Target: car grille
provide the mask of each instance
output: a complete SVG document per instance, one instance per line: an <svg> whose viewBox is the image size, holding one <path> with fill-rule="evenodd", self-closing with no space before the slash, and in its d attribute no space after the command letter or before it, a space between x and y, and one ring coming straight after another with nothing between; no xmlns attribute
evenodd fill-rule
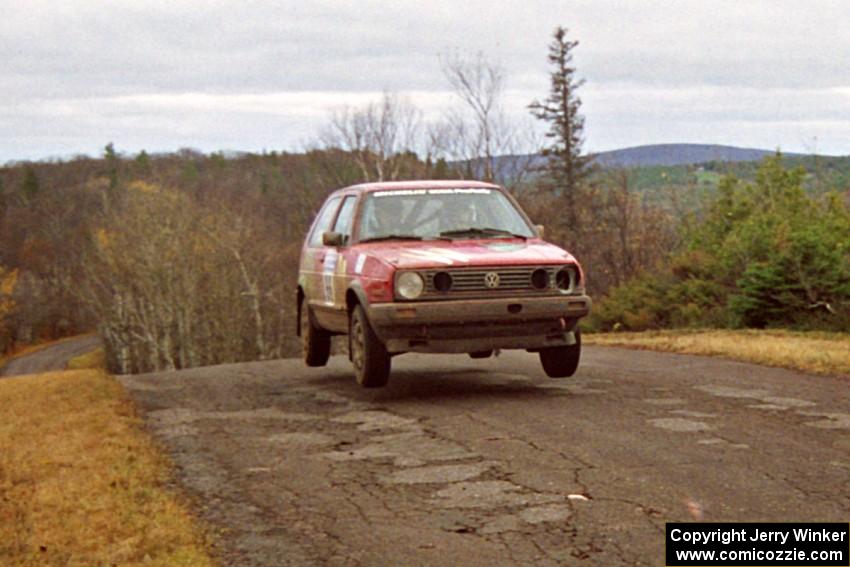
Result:
<svg viewBox="0 0 850 567"><path fill-rule="evenodd" d="M568 293L575 287L576 279L575 270L571 274L569 288L565 290L561 290L556 287L556 274L562 269L569 266L557 265L559 266L534 266L512 267L436 269L420 271L425 281L425 291L424 295L433 298L437 296L484 295L488 296L497 295L510 295L518 292L539 294ZM446 272L451 278L451 285L449 291L440 291L435 284L435 275ZM536 288L532 282L532 274L541 268L547 273L547 286L542 289Z"/></svg>

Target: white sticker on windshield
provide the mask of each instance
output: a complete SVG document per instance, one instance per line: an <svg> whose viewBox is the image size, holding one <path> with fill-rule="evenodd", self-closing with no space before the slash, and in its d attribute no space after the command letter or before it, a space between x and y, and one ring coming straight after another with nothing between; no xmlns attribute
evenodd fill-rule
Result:
<svg viewBox="0 0 850 567"><path fill-rule="evenodd" d="M381 191L373 193L376 197L399 196L419 195L426 194L426 190L422 189L423 190L399 190Z"/></svg>
<svg viewBox="0 0 850 567"><path fill-rule="evenodd" d="M492 191L490 189L482 188L456 188L452 189L429 189L428 192L430 194L488 194Z"/></svg>
<svg viewBox="0 0 850 567"><path fill-rule="evenodd" d="M493 190L485 188L437 188L433 189L421 189L399 190L378 191L373 193L376 197L399 196L428 195L453 194L488 194Z"/></svg>

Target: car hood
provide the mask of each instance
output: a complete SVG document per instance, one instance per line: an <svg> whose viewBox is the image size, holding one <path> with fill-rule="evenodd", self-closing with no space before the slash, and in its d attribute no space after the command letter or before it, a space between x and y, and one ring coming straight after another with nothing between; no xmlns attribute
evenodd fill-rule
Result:
<svg viewBox="0 0 850 567"><path fill-rule="evenodd" d="M477 239L473 240L431 241L418 242L403 241L372 243L366 243L357 246L360 252L374 257L401 269L416 269L420 268L550 264L562 262L573 262L574 258L569 253L554 245L538 239L530 239L526 241L518 239Z"/></svg>

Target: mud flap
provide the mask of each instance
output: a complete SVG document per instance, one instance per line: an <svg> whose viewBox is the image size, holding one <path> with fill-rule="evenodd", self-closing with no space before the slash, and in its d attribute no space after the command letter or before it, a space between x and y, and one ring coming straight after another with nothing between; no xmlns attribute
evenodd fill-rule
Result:
<svg viewBox="0 0 850 567"><path fill-rule="evenodd" d="M300 290L297 290L295 296L296 294L296 319L295 323L296 327L296 337L301 337L301 320L302 312L301 306L302 303L301 298L301 294Z"/></svg>

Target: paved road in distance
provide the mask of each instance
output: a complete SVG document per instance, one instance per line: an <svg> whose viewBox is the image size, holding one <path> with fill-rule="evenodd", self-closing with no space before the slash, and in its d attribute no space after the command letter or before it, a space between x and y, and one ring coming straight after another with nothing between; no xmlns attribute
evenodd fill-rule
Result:
<svg viewBox="0 0 850 567"><path fill-rule="evenodd" d="M88 335L76 338L64 340L35 352L10 360L0 371L0 377L34 374L52 371L64 370L69 360L77 356L93 351L101 345L100 337L93 335Z"/></svg>

